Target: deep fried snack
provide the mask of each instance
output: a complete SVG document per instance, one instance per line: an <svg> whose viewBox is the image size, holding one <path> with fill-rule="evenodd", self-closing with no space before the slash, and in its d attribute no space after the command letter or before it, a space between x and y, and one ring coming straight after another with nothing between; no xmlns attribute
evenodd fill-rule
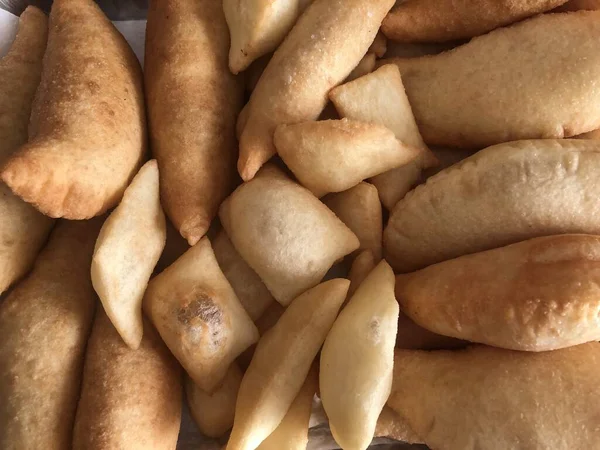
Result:
<svg viewBox="0 0 600 450"><path fill-rule="evenodd" d="M251 363L243 378L238 396L233 429L226 450L249 450L257 448L280 424L304 383L313 362L334 321L347 293L349 281L342 279L334 279L322 283L302 294L293 301L273 328L260 339Z"/></svg>
<svg viewBox="0 0 600 450"><path fill-rule="evenodd" d="M467 0L407 0L400 3L387 15L382 24L382 31L390 39L403 42L443 42L461 39L466 39L483 34L495 29L550 10L562 4L568 0L481 0L474 2Z"/></svg>
<svg viewBox="0 0 600 450"><path fill-rule="evenodd" d="M342 449L367 449L373 438L377 421L390 393L394 360L394 349L397 326L399 307L394 295L394 275L392 269L385 261L381 261L369 274L358 288L333 325L324 343L320 360L320 395L333 436Z"/></svg>
<svg viewBox="0 0 600 450"><path fill-rule="evenodd" d="M83 222L60 221L51 235L49 242L36 261L31 273L13 289L0 305L0 400L0 448L7 450L35 449L62 450L71 448L73 426L80 389L86 344L92 324L96 299L89 273L94 244L102 223L100 218Z"/></svg>
<svg viewBox="0 0 600 450"><path fill-rule="evenodd" d="M382 60L397 63L421 134L427 144L450 147L480 149L494 144L521 139L556 138L569 137L600 128L600 91L593 86L600 75L600 57L595 44L600 38L600 11L581 11L568 14L544 14L507 28L499 29L445 53L426 57Z"/></svg>
<svg viewBox="0 0 600 450"><path fill-rule="evenodd" d="M406 145L421 150L419 156L415 160L404 165L373 177L371 181L376 187L383 204L389 210L416 184L419 179L422 169L434 166L438 161L424 143L416 123L403 86L399 70L393 65L384 65L371 74L334 88L329 95L336 108L343 117L382 125L393 131L396 138Z"/></svg>
<svg viewBox="0 0 600 450"><path fill-rule="evenodd" d="M256 273L244 260L237 251L224 231L220 230L217 235L212 241L213 250L220 267L236 294L240 302L251 318L254 321L261 317L270 304L274 302L274 298L260 278Z"/></svg>
<svg viewBox="0 0 600 450"><path fill-rule="evenodd" d="M188 243L174 227L167 218L166 223L166 242L162 253L155 267L154 274L155 275L161 272L173 263L189 249L190 247Z"/></svg>
<svg viewBox="0 0 600 450"><path fill-rule="evenodd" d="M55 0L50 13L48 43L44 58L41 81L34 100L28 132L30 141L20 148L5 164L0 175L13 192L48 216L72 219L84 219L99 215L117 204L129 182L138 170L146 149L146 123L141 69L135 55L124 38L92 0Z"/></svg>
<svg viewBox="0 0 600 450"><path fill-rule="evenodd" d="M382 253L382 238L383 230L382 209L377 190L372 184L362 182L348 190L338 193L328 195L322 199L323 203L339 217L358 238L360 243L360 248L353 253L354 257L360 252L366 250L370 250L377 261L381 259Z"/></svg>
<svg viewBox="0 0 600 450"><path fill-rule="evenodd" d="M600 10L600 0L570 0L564 4L557 8L552 11L555 12L563 12L585 10Z"/></svg>
<svg viewBox="0 0 600 450"><path fill-rule="evenodd" d="M248 264L261 278L276 300L285 306L307 289L318 284L334 262L360 247L358 238L326 207L307 190L291 180L271 163L262 169L255 179L239 187L221 206L220 217L223 226L236 249Z"/></svg>
<svg viewBox="0 0 600 450"><path fill-rule="evenodd" d="M418 324L436 333L513 350L536 351L554 350L600 339L600 319L597 312L600 308L600 237L588 235L559 235L532 239L511 245L446 261L397 278L396 295L405 313Z"/></svg>
<svg viewBox="0 0 600 450"><path fill-rule="evenodd" d="M383 125L346 119L307 122L278 126L274 135L274 143L281 158L303 185L309 189L318 197L330 192L339 192L349 189L365 179L411 162L419 156L420 149L405 145L397 139L392 131Z"/></svg>
<svg viewBox="0 0 600 450"><path fill-rule="evenodd" d="M374 255L371 250L365 250L358 254L352 263L347 278L352 282L348 291L348 298L350 298L367 276L375 267L379 261Z"/></svg>
<svg viewBox="0 0 600 450"><path fill-rule="evenodd" d="M435 263L467 254L483 251L536 237L568 233L600 234L600 206L596 200L600 195L600 185L594 181L600 166L600 142L590 140L530 140L502 144L485 149L428 179L426 183L417 188L396 204L384 233L384 254L394 269L401 273L413 271Z"/></svg>
<svg viewBox="0 0 600 450"><path fill-rule="evenodd" d="M233 189L235 181L237 146L235 135L235 120L242 106L243 81L230 73L227 64L227 52L229 48L229 35L223 12L222 2L211 0L157 0L150 2L146 39L145 78L153 156L157 159L160 172L161 201L168 217L190 245L195 245L207 231L222 201Z"/></svg>
<svg viewBox="0 0 600 450"><path fill-rule="evenodd" d="M33 6L29 6L20 16L18 33L8 53L0 61L0 126L0 166L21 145L27 141L27 127L35 93L41 77L42 61L47 39L47 19L43 12ZM25 274L31 267L53 224L52 220L39 213L36 209L12 193L8 187L0 180L0 268L0 294Z"/></svg>
<svg viewBox="0 0 600 450"><path fill-rule="evenodd" d="M374 53L377 58L382 58L385 54L387 50L387 39L384 34L380 31L378 31L367 53Z"/></svg>
<svg viewBox="0 0 600 450"><path fill-rule="evenodd" d="M223 436L233 425L236 401L243 374L235 361L229 368L220 386L213 393L208 393L199 388L189 377L186 377L185 386L186 396L191 415L201 432L208 437L218 438Z"/></svg>
<svg viewBox="0 0 600 450"><path fill-rule="evenodd" d="M432 352L403 350L395 350L394 379L388 405L407 420L410 426L430 448L449 450L462 450L475 447L479 450L534 449L568 450L594 448L600 440L600 429L597 425L600 412L600 393L597 387L600 382L600 343L590 343L552 352L530 353L506 350L483 346L474 346L465 350Z"/></svg>
<svg viewBox="0 0 600 450"><path fill-rule="evenodd" d="M275 50L291 29L301 12L300 5L300 0L251 0L243 2L239 0L223 0L223 8L231 36L231 45L229 51L229 67L232 73L236 74L244 70L256 59Z"/></svg>
<svg viewBox="0 0 600 450"><path fill-rule="evenodd" d="M365 75L373 71L376 65L376 57L375 53L369 52L364 56L356 66L350 73L344 82L349 82Z"/></svg>
<svg viewBox="0 0 600 450"><path fill-rule="evenodd" d="M126 190L120 203L105 221L96 243L91 268L91 276L93 285L109 318L127 345L133 349L139 348L143 332L142 301L148 282L165 245L166 237L166 220L160 204L159 191L159 176L156 161L152 159L142 167Z"/></svg>
<svg viewBox="0 0 600 450"><path fill-rule="evenodd" d="M313 399L318 387L318 365L313 363L304 383L288 410L285 416L277 427L260 445L256 450L306 450L308 442L308 437L309 423L311 415Z"/></svg>
<svg viewBox="0 0 600 450"><path fill-rule="evenodd" d="M344 80L363 57L372 43L382 20L393 4L395 0L345 0L341 1L315 0L302 15L273 56L251 96L246 126L241 134L238 170L244 180L251 180L259 169L276 151L273 141L273 134L278 125L317 119L326 104L329 90Z"/></svg>
<svg viewBox="0 0 600 450"><path fill-rule="evenodd" d="M139 348L133 350L124 343L102 308L98 306L91 335L87 346L81 396L78 404L73 435L73 450L106 450L121 449L158 450L175 448L180 427L182 403L181 368L150 323L144 319L144 334Z"/></svg>
<svg viewBox="0 0 600 450"><path fill-rule="evenodd" d="M212 392L224 378L229 367L235 358L248 347L258 340L258 331L237 298L231 286L219 268L208 238L204 237L170 266L150 281L143 302L144 309L156 327L164 341L195 383L206 392Z"/></svg>
<svg viewBox="0 0 600 450"><path fill-rule="evenodd" d="M423 442L422 439L417 436L407 423L406 420L388 406L384 406L378 419L375 431L375 437L384 437L413 444L418 444Z"/></svg>

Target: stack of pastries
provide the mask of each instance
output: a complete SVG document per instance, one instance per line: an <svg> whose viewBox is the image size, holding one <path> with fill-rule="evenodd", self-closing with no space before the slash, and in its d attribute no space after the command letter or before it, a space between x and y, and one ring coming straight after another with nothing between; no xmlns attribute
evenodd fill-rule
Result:
<svg viewBox="0 0 600 450"><path fill-rule="evenodd" d="M143 69L123 36L92 0L54 0L49 16L32 5L22 13L13 45L0 64L0 450L176 449L184 403L202 433L227 450L306 450L311 416L324 418L339 449L364 450L378 437L428 446L432 450L593 449L600 441L600 202L600 4L593 0L484 0L476 3L463 0L149 0Z"/></svg>

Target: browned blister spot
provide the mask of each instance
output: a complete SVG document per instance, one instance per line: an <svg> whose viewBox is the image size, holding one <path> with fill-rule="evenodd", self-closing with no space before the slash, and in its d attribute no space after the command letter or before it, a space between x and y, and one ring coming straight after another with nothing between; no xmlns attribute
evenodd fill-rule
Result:
<svg viewBox="0 0 600 450"><path fill-rule="evenodd" d="M176 317L178 322L185 328L186 332L192 339L196 343L208 340L207 344L217 347L222 344L225 316L223 310L215 299L215 296L204 290L197 289L189 293L176 311Z"/></svg>

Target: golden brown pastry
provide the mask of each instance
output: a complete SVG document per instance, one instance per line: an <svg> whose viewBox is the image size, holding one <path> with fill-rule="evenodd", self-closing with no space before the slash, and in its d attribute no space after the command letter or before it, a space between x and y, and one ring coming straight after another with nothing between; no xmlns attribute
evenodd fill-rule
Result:
<svg viewBox="0 0 600 450"><path fill-rule="evenodd" d="M34 96L41 77L42 61L47 39L47 19L44 13L33 6L29 6L20 16L17 35L8 53L0 61L0 134L0 167L16 149L27 141L27 129ZM25 274L31 267L53 224L52 220L44 216L32 206L13 194L9 188L0 180L0 268L0 294Z"/></svg>
<svg viewBox="0 0 600 450"><path fill-rule="evenodd" d="M73 426L80 389L86 344L92 324L96 299L89 273L94 244L102 223L98 217L90 221L80 222L60 221L51 235L49 242L36 261L31 273L13 289L0 305L0 400L0 447L4 450L42 449L49 450L67 450L71 448Z"/></svg>
<svg viewBox="0 0 600 450"><path fill-rule="evenodd" d="M596 10L600 9L600 0L569 0L564 4L557 8L552 11L555 12L565 12L569 11L590 10Z"/></svg>
<svg viewBox="0 0 600 450"><path fill-rule="evenodd" d="M73 450L109 450L120 449L159 450L175 448L180 427L182 402L181 368L150 323L144 320L144 334L139 347L134 351L126 345L102 308L98 306L92 332L87 345L81 396L78 404L74 429Z"/></svg>
<svg viewBox="0 0 600 450"><path fill-rule="evenodd" d="M254 271L244 260L237 251L223 230L220 230L212 241L213 250L220 267L236 294L240 302L253 321L255 321L262 316L265 311L274 300L273 297L258 275Z"/></svg>
<svg viewBox="0 0 600 450"><path fill-rule="evenodd" d="M378 190L380 198L385 207L389 210L416 184L420 177L422 169L436 165L437 161L435 157L424 143L416 123L403 86L399 70L393 65L389 64L381 67L371 74L332 89L329 95L336 108L342 116L351 119L383 125L392 131L397 139L405 145L421 150L418 157L414 160L404 165L375 176L371 180Z"/></svg>
<svg viewBox="0 0 600 450"><path fill-rule="evenodd" d="M258 344L252 361L242 380L238 396L233 429L226 450L249 450L257 448L280 424L304 383L313 362L334 321L347 293L349 281L342 279L334 279L322 283L302 294L293 301L272 329L263 336Z"/></svg>
<svg viewBox="0 0 600 450"><path fill-rule="evenodd" d="M398 328L396 338L396 343L395 347L401 349L424 350L436 350L461 348L467 346L469 343L465 341L434 333L418 325L408 317L401 310L399 314L398 323Z"/></svg>
<svg viewBox="0 0 600 450"><path fill-rule="evenodd" d="M496 28L504 26L552 9L563 3L567 0L479 0L475 2L467 0L407 0L400 3L390 11L383 22L382 31L390 39L405 42L442 42L460 39L466 39L486 33Z"/></svg>
<svg viewBox="0 0 600 450"><path fill-rule="evenodd" d="M377 421L390 393L394 360L394 348L397 326L399 307L394 295L394 275L392 269L385 261L381 261L369 274L361 284L337 318L325 340L321 354L319 379L320 395L333 436L342 449L366 450L374 435Z"/></svg>
<svg viewBox="0 0 600 450"><path fill-rule="evenodd" d="M229 34L225 20L222 2L214 0L154 0L150 2L146 39L145 80L153 157L157 159L160 173L161 201L168 217L190 245L195 245L207 231L221 203L235 186L235 165L236 155L235 120L242 106L243 82L229 72L227 60L229 45Z"/></svg>
<svg viewBox="0 0 600 450"><path fill-rule="evenodd" d="M429 57L381 60L397 64L420 131L425 141L431 145L477 149L504 142L521 139L556 138L569 137L600 128L600 90L595 89L594 84L600 75L600 55L596 50L595 42L600 38L600 11L581 11L573 14L544 14L506 28L499 29L445 53Z"/></svg>
<svg viewBox="0 0 600 450"><path fill-rule="evenodd" d="M142 300L151 275L164 248L166 239L166 220L160 204L159 191L159 176L156 161L152 159L142 167L124 193L122 200L106 220L96 242L91 268L92 283L106 313L126 344L134 350L140 345L143 332L142 309Z"/></svg>
<svg viewBox="0 0 600 450"><path fill-rule="evenodd" d="M263 168L253 180L240 186L221 206L220 217L223 226L236 249L248 264L260 277L276 300L285 306L301 293L319 283L330 268L336 261L360 247L358 239L336 216L306 189L292 181L273 165L269 164Z"/></svg>
<svg viewBox="0 0 600 450"><path fill-rule="evenodd" d="M413 444L418 444L423 442L411 429L405 419L395 412L388 406L384 406L378 419L375 431L375 437L384 437Z"/></svg>
<svg viewBox="0 0 600 450"><path fill-rule="evenodd" d="M600 393L597 388L600 378L600 343L590 343L553 352L530 353L506 350L483 346L474 346L465 350L432 352L403 350L395 350L394 380L388 405L404 417L410 426L430 448L445 450L477 449L482 450L518 450L541 449L565 450L594 448L600 440L598 421L600 402Z"/></svg>
<svg viewBox="0 0 600 450"><path fill-rule="evenodd" d="M49 216L71 219L85 219L101 214L118 203L126 187L137 171L146 150L146 124L141 69L135 55L124 38L92 0L55 0L50 13L48 43L44 58L41 81L34 100L28 132L30 140L5 162L0 175L13 192Z"/></svg>
<svg viewBox="0 0 600 450"><path fill-rule="evenodd" d="M502 144L485 149L428 179L426 183L416 188L396 205L384 233L384 255L397 272L410 272L438 262L536 237L567 233L600 234L600 204L595 200L600 194L600 184L595 182L596 174L600 168L600 142L591 140L530 140Z"/></svg>
<svg viewBox="0 0 600 450"><path fill-rule="evenodd" d="M384 126L373 123L344 119L306 122L278 126L274 135L274 143L281 158L302 184L318 197L330 192L340 192L350 188L367 178L409 163L419 157L420 149L406 145L397 139L392 131Z"/></svg>
<svg viewBox="0 0 600 450"><path fill-rule="evenodd" d="M364 56L374 39L382 19L392 6L395 0L347 0L343 1L315 0L307 9L279 47L263 73L252 95L248 106L247 121L240 138L240 153L238 163L238 171L244 180L250 180L267 160L276 153L272 135L278 125L317 119L327 102L328 91L345 79Z"/></svg>
<svg viewBox="0 0 600 450"><path fill-rule="evenodd" d="M416 272L398 276L396 286L396 295L405 313L418 324L436 333L508 349L531 351L554 350L600 339L600 319L597 313L600 307L600 236L582 235L560 235L533 239L492 250L465 256L433 265Z"/></svg>
<svg viewBox="0 0 600 450"><path fill-rule="evenodd" d="M248 347L258 340L258 331L237 298L232 288L219 267L208 238L204 237L170 266L150 281L143 302L143 307L167 345L195 383L203 390L210 393L219 386L233 360Z"/></svg>

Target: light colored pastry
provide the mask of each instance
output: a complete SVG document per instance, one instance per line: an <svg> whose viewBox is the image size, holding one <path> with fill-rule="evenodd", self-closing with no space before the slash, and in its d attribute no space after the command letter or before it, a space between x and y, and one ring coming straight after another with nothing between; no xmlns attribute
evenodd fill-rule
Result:
<svg viewBox="0 0 600 450"><path fill-rule="evenodd" d="M260 277L276 300L286 307L298 295L319 283L330 268L335 262L360 247L358 238L324 205L306 189L292 181L273 165L269 164L262 169L255 179L240 186L221 206L220 217L222 224L235 248L248 264Z"/></svg>
<svg viewBox="0 0 600 450"><path fill-rule="evenodd" d="M600 55L596 50L595 42L600 38L600 11L581 11L570 14L544 14L473 39L468 43L438 55L419 58L382 59L382 63L396 62L400 70L405 89L421 133L427 144L440 146L477 149L511 140L570 137L600 128L600 90L595 88L595 82L600 76Z"/></svg>
<svg viewBox="0 0 600 450"><path fill-rule="evenodd" d="M267 160L276 153L272 135L278 125L317 119L327 103L327 95L330 89L343 81L360 61L372 43L382 20L393 4L395 0L347 0L343 1L315 0L302 15L274 54L253 91L248 108L247 121L240 138L240 153L238 161L238 171L244 180L249 181Z"/></svg>
<svg viewBox="0 0 600 450"><path fill-rule="evenodd" d="M441 261L510 244L535 237L569 233L600 234L600 205L596 200L600 195L600 184L595 182L597 173L600 169L600 142L590 140L530 140L502 144L485 149L428 179L426 183L418 187L396 205L384 233L384 255L396 271L403 273L413 271Z"/></svg>
<svg viewBox="0 0 600 450"><path fill-rule="evenodd" d="M600 439L598 420L600 412L600 393L597 388L600 378L600 344L595 342L557 351L534 353L512 351L483 346L474 346L465 350L428 352L424 351L395 350L393 391L387 404L404 418L410 426L430 448L449 450L477 449L482 450L518 450L541 449L566 450L595 448Z"/></svg>

